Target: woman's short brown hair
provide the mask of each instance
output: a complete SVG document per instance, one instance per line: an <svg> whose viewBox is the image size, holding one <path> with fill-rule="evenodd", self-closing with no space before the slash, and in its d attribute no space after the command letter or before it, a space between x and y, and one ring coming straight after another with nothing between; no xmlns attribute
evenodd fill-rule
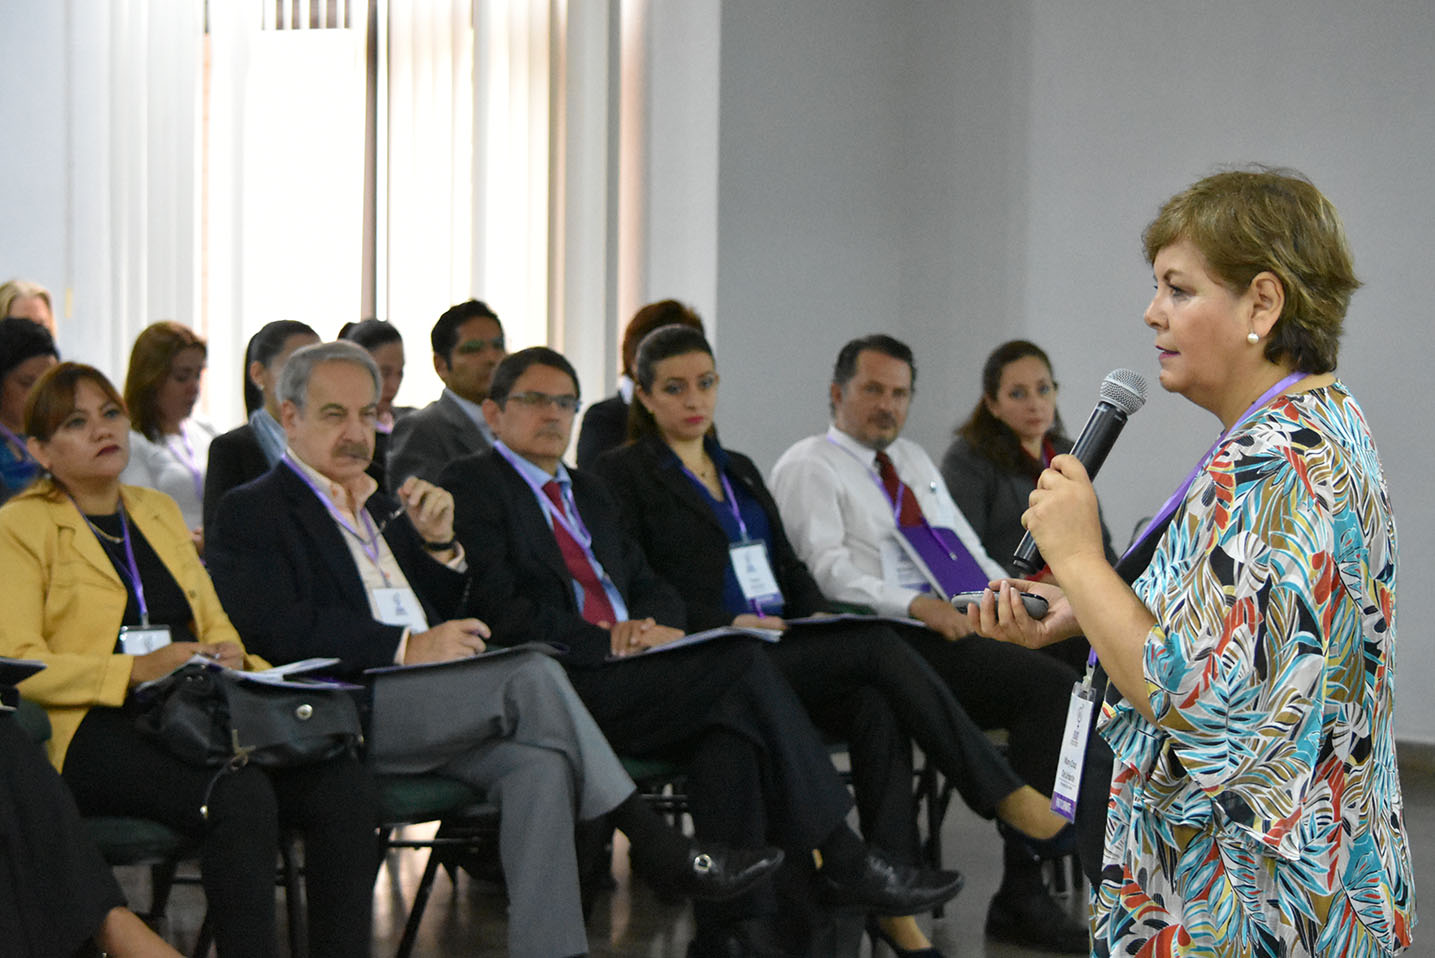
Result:
<svg viewBox="0 0 1435 958"><path fill-rule="evenodd" d="M158 390L170 373L175 357L184 349L197 348L207 355L206 342L187 327L174 321L160 321L147 327L138 335L131 352L124 387L124 405L129 409L133 428L151 440L158 439L161 432L157 404Z"/></svg>
<svg viewBox="0 0 1435 958"><path fill-rule="evenodd" d="M1259 167L1218 173L1201 180L1169 199L1143 233L1144 256L1150 264L1162 249L1186 239L1204 255L1211 273L1237 295L1244 292L1258 273L1269 271L1280 280L1286 297L1283 310L1265 345L1265 357L1273 363L1289 363L1297 372L1322 373L1335 369L1343 323L1352 293L1359 287L1341 220L1335 208L1304 175L1289 169Z"/></svg>
<svg viewBox="0 0 1435 958"><path fill-rule="evenodd" d="M59 363L49 369L36 381L27 398L24 413L24 430L27 435L41 442L49 442L65 420L75 410L75 392L80 381L89 381L124 411L125 403L119 392L103 373L89 365L69 361Z"/></svg>

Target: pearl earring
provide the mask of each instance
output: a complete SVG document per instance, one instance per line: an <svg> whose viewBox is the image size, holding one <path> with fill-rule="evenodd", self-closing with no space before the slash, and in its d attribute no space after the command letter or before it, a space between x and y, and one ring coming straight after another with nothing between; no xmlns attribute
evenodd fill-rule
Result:
<svg viewBox="0 0 1435 958"><path fill-rule="evenodd" d="M1260 339L1260 337L1253 329L1246 337L1248 343L1254 345L1258 343Z"/></svg>

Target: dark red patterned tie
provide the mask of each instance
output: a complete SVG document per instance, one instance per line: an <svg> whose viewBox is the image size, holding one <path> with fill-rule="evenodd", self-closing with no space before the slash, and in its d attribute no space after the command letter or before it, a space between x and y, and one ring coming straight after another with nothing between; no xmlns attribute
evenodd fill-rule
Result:
<svg viewBox="0 0 1435 958"><path fill-rule="evenodd" d="M903 527L922 525L923 515L911 489L900 481L892 462L884 451L877 451L876 458L880 476L890 502L896 505L898 494L901 496L898 524Z"/></svg>
<svg viewBox="0 0 1435 958"><path fill-rule="evenodd" d="M568 570L583 589L582 618L595 625L601 622L616 623L616 613L584 550L559 519L554 518L553 531ZM560 485L554 480L550 480L541 487L561 515L567 515L562 499Z"/></svg>

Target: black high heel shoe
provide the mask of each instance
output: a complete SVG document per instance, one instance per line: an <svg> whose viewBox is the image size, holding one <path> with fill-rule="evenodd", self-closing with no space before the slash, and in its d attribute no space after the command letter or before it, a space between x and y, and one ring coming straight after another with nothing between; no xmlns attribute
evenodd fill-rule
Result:
<svg viewBox="0 0 1435 958"><path fill-rule="evenodd" d="M906 950L899 947L891 937L883 930L877 916L869 915L866 920L866 932L870 940L873 958L877 956L877 945L879 941L885 944L897 958L945 958L944 954L935 946L919 949Z"/></svg>

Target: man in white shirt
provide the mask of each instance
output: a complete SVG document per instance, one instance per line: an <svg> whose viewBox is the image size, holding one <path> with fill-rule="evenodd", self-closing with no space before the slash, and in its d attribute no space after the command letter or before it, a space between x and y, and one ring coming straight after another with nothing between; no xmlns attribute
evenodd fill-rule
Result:
<svg viewBox="0 0 1435 958"><path fill-rule="evenodd" d="M848 342L839 353L830 387L831 426L825 433L800 440L781 456L772 473L771 487L792 544L830 600L884 615L912 617L927 627L902 629L908 640L951 686L958 700L982 729L1007 729L1011 764L1028 783L1048 796L1052 790L1070 691L1079 676L1051 656L968 634L964 616L955 611L943 593L979 588L1006 572L985 553L975 532L953 501L935 464L917 443L900 438L914 393L916 372L911 349L891 336L873 335ZM1007 838L1005 877L988 913L987 930L992 937L1073 954L1086 951L1087 933L1049 897L1042 884L1039 863L1018 838Z"/></svg>

